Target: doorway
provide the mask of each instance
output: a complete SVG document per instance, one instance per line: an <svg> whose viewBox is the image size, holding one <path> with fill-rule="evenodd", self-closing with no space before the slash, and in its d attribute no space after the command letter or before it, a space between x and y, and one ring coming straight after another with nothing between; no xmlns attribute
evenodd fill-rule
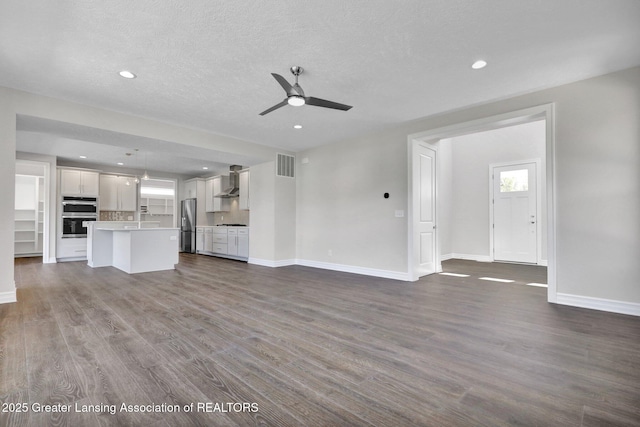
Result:
<svg viewBox="0 0 640 427"><path fill-rule="evenodd" d="M547 301L556 303L555 224L555 201L554 158L555 148L553 103L539 106L435 129L408 136L408 185L409 189L408 206L409 219L408 224L408 275L410 280L418 280L421 273L418 261L420 254L416 252L419 245L415 244L420 237L419 231L420 227L415 205L421 203L416 195L414 178L416 174L414 170L415 164L414 158L417 154L417 150L420 142L429 144L437 147L441 140L510 126L538 121L544 122L544 152L546 188L546 194L540 216L545 218L546 242L545 246L548 270L547 281ZM440 237L436 233L436 266L435 271L441 271ZM440 230L438 213L436 212L435 230ZM439 198L437 187L435 193L436 206ZM487 168L484 173L486 178ZM536 206L539 211L541 206ZM438 162L435 169L438 170ZM487 220L489 224L487 208Z"/></svg>
<svg viewBox="0 0 640 427"><path fill-rule="evenodd" d="M14 223L14 257L41 257L45 263L49 258L50 203L49 198L50 190L50 163L31 160L16 159Z"/></svg>

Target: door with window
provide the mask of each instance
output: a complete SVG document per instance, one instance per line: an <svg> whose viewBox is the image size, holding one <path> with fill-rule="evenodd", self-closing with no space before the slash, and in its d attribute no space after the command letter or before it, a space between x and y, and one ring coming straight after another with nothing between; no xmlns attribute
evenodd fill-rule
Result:
<svg viewBox="0 0 640 427"><path fill-rule="evenodd" d="M537 207L537 166L535 162L497 166L493 166L492 171L493 199L493 238L494 260L499 261L530 263L537 263L538 256L537 251L538 228Z"/></svg>

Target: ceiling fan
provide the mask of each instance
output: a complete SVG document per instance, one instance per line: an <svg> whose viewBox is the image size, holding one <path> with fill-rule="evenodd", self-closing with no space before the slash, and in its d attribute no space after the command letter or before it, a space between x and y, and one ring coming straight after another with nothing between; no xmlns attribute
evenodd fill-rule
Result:
<svg viewBox="0 0 640 427"><path fill-rule="evenodd" d="M285 78L278 74L272 73L272 75L285 91L288 96L283 101L264 111L260 115L262 116L288 104L294 106L309 105L346 111L352 108L351 106L330 101L313 97L305 96L303 89L298 85L298 76L303 73L303 68L299 66L294 66L290 68L291 73L295 76L295 84L291 85Z"/></svg>

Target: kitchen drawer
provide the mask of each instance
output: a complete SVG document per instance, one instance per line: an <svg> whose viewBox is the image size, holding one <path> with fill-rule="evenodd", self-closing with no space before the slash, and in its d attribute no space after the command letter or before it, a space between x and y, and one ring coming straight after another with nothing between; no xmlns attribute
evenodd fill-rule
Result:
<svg viewBox="0 0 640 427"><path fill-rule="evenodd" d="M238 236L239 235L248 235L249 233L249 229L247 228L239 228L241 229L237 229Z"/></svg>
<svg viewBox="0 0 640 427"><path fill-rule="evenodd" d="M228 235L236 235L238 234L238 230L235 228L229 228L228 231Z"/></svg>
<svg viewBox="0 0 640 427"><path fill-rule="evenodd" d="M227 254L228 247L227 244L214 243L212 252L217 253L223 254Z"/></svg>
<svg viewBox="0 0 640 427"><path fill-rule="evenodd" d="M228 237L225 233L225 235L218 234L214 234L213 237L214 244L215 243L227 244L228 242Z"/></svg>
<svg viewBox="0 0 640 427"><path fill-rule="evenodd" d="M205 233L210 234L214 233L213 232L213 229L210 227L202 227Z"/></svg>
<svg viewBox="0 0 640 427"><path fill-rule="evenodd" d="M215 226L217 227L212 227L213 233L216 234L222 234L226 235L227 233L227 227L223 226Z"/></svg>

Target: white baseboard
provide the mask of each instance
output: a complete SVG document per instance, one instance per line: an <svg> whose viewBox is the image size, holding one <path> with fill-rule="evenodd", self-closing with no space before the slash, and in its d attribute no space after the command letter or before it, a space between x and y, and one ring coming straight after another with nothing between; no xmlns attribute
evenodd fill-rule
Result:
<svg viewBox="0 0 640 427"><path fill-rule="evenodd" d="M43 261L43 263L50 264L57 263L57 259L55 257L51 257L47 260Z"/></svg>
<svg viewBox="0 0 640 427"><path fill-rule="evenodd" d="M295 265L297 261L293 259L283 260L278 260L276 261L272 260L268 260L250 257L248 260L248 263L267 267L274 267L272 268L281 267Z"/></svg>
<svg viewBox="0 0 640 427"><path fill-rule="evenodd" d="M479 262L494 262L490 256L475 255L469 254L452 253L448 254L441 255L441 261L445 261L451 259L456 259L471 260ZM536 265L544 266L548 266L548 260L542 260Z"/></svg>
<svg viewBox="0 0 640 427"><path fill-rule="evenodd" d="M377 269L330 263L316 261L296 259L281 260L275 261L256 258L249 258L248 263L268 267L281 267L294 265L298 265L329 270L366 275L371 276L405 281L409 281L409 275L404 272L399 272Z"/></svg>
<svg viewBox="0 0 640 427"><path fill-rule="evenodd" d="M377 269L347 265L346 265L315 261L296 259L296 264L304 266L336 271L359 274L364 275L385 278L406 281L410 281L409 274L405 272L401 272Z"/></svg>
<svg viewBox="0 0 640 427"><path fill-rule="evenodd" d="M470 254L451 253L446 255L448 258L441 257L442 260L449 259L457 259L470 260L480 262L491 262L493 261L490 256L486 256Z"/></svg>
<svg viewBox="0 0 640 427"><path fill-rule="evenodd" d="M5 292L0 292L0 304L11 303L17 302L17 299L15 286L15 282L14 281L13 286L14 290Z"/></svg>
<svg viewBox="0 0 640 427"><path fill-rule="evenodd" d="M557 293L556 304L585 308L616 313L636 316L640 316L640 303L636 303L613 300L561 293Z"/></svg>

